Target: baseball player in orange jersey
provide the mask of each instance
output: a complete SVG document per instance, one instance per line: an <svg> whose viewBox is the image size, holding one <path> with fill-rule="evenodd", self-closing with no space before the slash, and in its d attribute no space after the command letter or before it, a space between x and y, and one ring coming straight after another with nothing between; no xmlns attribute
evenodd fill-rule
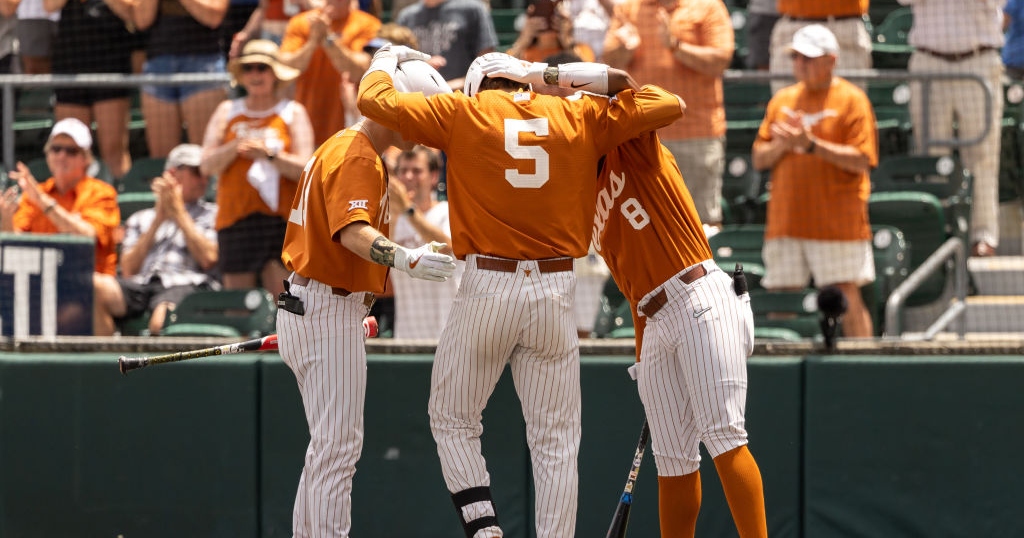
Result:
<svg viewBox="0 0 1024 538"><path fill-rule="evenodd" d="M363 321L376 293L383 292L389 266L419 278L444 282L456 269L453 257L435 251L444 245L434 243L410 250L389 241L388 176L379 154L389 146L412 147L392 131L366 119L336 134L321 146L306 165L290 212L282 256L285 266L292 271L278 302L281 309L277 321L280 354L298 380L311 437L298 487L293 516L293 532L295 537L347 537L350 529L352 479L362 446L366 367ZM438 73L439 85L424 84L407 86L427 92L450 91Z"/></svg>
<svg viewBox="0 0 1024 538"><path fill-rule="evenodd" d="M436 352L428 410L444 477L467 537L502 536L489 486L489 477L480 444L482 412L504 367L509 364L523 410L534 472L536 535L541 538L574 536L578 496L577 458L580 434L579 348L573 309L575 278L572 259L587 255L595 204L598 157L640 133L666 125L682 116L681 100L657 87L621 94L617 100L592 95L570 100L535 94L526 85L505 79L483 79L482 64L514 58L491 52L476 59L468 72L464 93L427 96L397 93L387 72L389 48L378 52L360 87L358 106L364 115L401 132L404 137L446 151L449 160L448 187L454 253L468 265ZM585 71L551 69L547 75L561 84L606 88L610 80L629 76L602 68Z"/></svg>
<svg viewBox="0 0 1024 538"><path fill-rule="evenodd" d="M661 531L663 537L693 536L700 503L699 458L698 443L703 442L714 461L741 538L767 536L761 474L747 446L744 416L747 383L746 360L753 349L753 320L748 294L734 290L732 278L716 266L696 210L673 156L662 144L653 130L619 146L605 157L598 178L598 197L592 241L606 261L615 280L631 304L637 335L639 361L632 369L652 433L653 451L658 469ZM548 91L537 73L547 65L535 64L516 73L506 69L489 70L487 75L509 77L532 84L537 91Z"/></svg>

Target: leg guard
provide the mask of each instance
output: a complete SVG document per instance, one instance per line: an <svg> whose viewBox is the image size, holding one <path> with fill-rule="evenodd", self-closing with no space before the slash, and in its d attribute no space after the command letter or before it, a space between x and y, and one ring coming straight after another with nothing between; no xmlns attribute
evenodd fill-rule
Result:
<svg viewBox="0 0 1024 538"><path fill-rule="evenodd" d="M459 518L463 526L467 538L473 538L478 531L490 527L499 527L496 511L489 487L485 486L480 486L463 490L452 494L452 499Z"/></svg>

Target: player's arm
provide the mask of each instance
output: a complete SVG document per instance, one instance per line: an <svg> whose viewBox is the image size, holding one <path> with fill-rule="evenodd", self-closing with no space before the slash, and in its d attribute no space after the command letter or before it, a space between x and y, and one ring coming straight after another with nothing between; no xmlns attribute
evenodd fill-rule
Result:
<svg viewBox="0 0 1024 538"><path fill-rule="evenodd" d="M345 226L337 235L340 243L355 254L368 261L403 271L415 278L437 281L444 281L451 277L456 267L453 257L439 252L446 245L432 242L415 249L408 249L398 245L388 239L378 230L366 222L358 221Z"/></svg>

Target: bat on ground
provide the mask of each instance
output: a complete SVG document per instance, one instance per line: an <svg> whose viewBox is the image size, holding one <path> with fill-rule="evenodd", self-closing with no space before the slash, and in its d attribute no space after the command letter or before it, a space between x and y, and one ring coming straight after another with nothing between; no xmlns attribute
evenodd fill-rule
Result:
<svg viewBox="0 0 1024 538"><path fill-rule="evenodd" d="M632 463L622 495L614 513L612 521L605 538L625 538L631 505L633 500L633 490L648 441L650 432L648 423L645 419Z"/></svg>
<svg viewBox="0 0 1024 538"><path fill-rule="evenodd" d="M253 351L269 351L278 349L277 334L249 340L243 342L212 347L191 351L178 352L150 357L132 357L120 356L118 360L120 370L122 374L126 375L128 371L145 367L149 365L181 361L211 356L235 354Z"/></svg>

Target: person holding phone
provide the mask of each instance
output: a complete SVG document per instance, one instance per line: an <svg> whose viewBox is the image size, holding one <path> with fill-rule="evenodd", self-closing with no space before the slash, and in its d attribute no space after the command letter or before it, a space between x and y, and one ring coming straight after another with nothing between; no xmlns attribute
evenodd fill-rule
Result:
<svg viewBox="0 0 1024 538"><path fill-rule="evenodd" d="M577 43L573 37L573 25L562 2L555 0L535 0L527 7L527 18L519 37L506 52L510 55L523 60L534 62L541 62L547 57L564 52L571 52L585 61L591 62L595 61L595 54L589 45Z"/></svg>

